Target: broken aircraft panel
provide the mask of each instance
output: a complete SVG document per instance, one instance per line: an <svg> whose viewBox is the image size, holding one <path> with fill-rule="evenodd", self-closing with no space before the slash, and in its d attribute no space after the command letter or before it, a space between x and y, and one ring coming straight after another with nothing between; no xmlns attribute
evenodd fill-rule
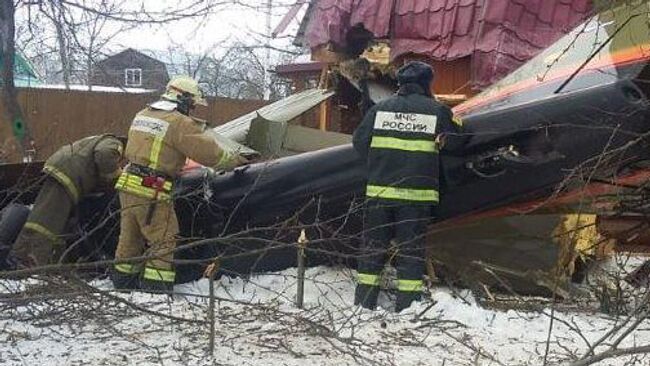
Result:
<svg viewBox="0 0 650 366"><path fill-rule="evenodd" d="M334 92L321 89L311 89L295 94L266 106L214 128L214 131L227 138L239 143L245 143L251 122L258 116L260 116L267 120L277 122L288 122L313 108L334 95Z"/></svg>
<svg viewBox="0 0 650 366"><path fill-rule="evenodd" d="M274 158L302 153L351 143L351 135L328 131L324 131L283 122L274 122L258 116L251 123L247 138L246 145L251 148L259 152L263 158Z"/></svg>

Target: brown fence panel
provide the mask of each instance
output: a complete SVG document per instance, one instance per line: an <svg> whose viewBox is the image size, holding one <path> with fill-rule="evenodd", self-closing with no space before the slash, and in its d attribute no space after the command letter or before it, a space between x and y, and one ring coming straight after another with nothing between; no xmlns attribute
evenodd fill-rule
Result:
<svg viewBox="0 0 650 366"><path fill-rule="evenodd" d="M44 89L20 89L18 97L25 119L33 137L36 150L36 159L40 160L45 159L61 146L81 138L102 133L126 134L133 116L147 104L157 99L157 94L136 94ZM197 117L205 119L214 126L255 110L265 105L266 101L256 100L240 100L224 98L209 99L209 107L197 107ZM6 122L0 102L0 162L20 162L21 156L17 144L13 136L10 123Z"/></svg>

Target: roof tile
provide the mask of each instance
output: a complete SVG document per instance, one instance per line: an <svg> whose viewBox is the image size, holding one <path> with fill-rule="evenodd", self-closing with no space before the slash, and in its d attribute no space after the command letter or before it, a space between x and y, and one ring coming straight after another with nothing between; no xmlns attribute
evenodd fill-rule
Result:
<svg viewBox="0 0 650 366"><path fill-rule="evenodd" d="M537 14L538 19L543 22L547 23L551 23L553 19L553 15L554 13L555 7L545 6L541 6Z"/></svg>
<svg viewBox="0 0 650 366"><path fill-rule="evenodd" d="M451 60L472 55L474 72L473 85L483 86L495 81L557 39L567 30L586 18L591 11L591 0L319 0L305 34L311 48L330 42L345 47L345 34L349 28L360 22L378 38L390 38L393 58L409 53L423 54L437 60Z"/></svg>
<svg viewBox="0 0 650 366"><path fill-rule="evenodd" d="M571 4L565 4L561 3L557 5L555 11L553 23L559 30L565 29L567 25L571 24L571 19L572 9Z"/></svg>

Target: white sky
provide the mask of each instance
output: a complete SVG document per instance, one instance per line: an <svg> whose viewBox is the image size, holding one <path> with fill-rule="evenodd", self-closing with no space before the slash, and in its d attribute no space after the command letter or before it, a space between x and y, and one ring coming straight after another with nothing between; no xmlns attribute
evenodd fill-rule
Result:
<svg viewBox="0 0 650 366"><path fill-rule="evenodd" d="M214 14L204 18L193 18L161 25L145 25L137 29L120 34L111 43L111 48L126 48L130 47L138 49L165 50L172 46L178 45L190 52L201 54L214 48L216 52L237 41L249 44L264 44L265 40L263 36L266 30L266 8L254 9L233 5L227 9L216 10ZM291 42L297 30L301 18L306 7L304 5L303 10L286 31L273 41L272 45L281 48ZM274 0L271 29L275 29L289 9L288 4L292 4L296 0ZM265 0L259 0L259 4L264 4ZM159 0L154 3L164 3Z"/></svg>

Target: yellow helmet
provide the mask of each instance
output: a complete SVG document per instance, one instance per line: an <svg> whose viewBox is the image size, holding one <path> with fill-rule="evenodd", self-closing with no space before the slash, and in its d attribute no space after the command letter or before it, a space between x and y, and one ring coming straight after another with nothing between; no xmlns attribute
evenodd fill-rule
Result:
<svg viewBox="0 0 650 366"><path fill-rule="evenodd" d="M207 102L203 97L197 81L188 76L178 76L169 81L166 87L166 92L160 96L164 99L176 102L179 96L185 93L190 93L195 104L207 106Z"/></svg>

